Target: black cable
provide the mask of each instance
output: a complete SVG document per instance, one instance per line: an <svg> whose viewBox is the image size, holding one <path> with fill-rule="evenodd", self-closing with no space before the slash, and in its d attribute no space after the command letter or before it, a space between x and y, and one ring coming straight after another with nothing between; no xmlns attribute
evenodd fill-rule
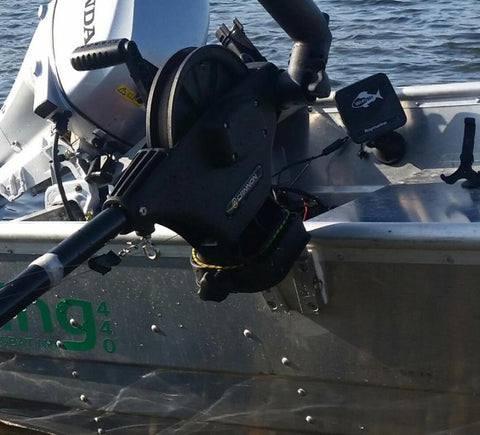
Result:
<svg viewBox="0 0 480 435"><path fill-rule="evenodd" d="M314 201L320 206L326 208L324 209L328 210L328 207L315 195L306 191L300 189L289 187L285 187L273 185L272 188L281 192L290 193L296 194L300 196L304 196L304 197Z"/></svg>
<svg viewBox="0 0 480 435"><path fill-rule="evenodd" d="M52 118L55 123L54 134L54 140L52 152L52 157L54 176L61 198L64 207L68 218L71 222L75 220L75 216L69 203L66 195L61 176L61 167L58 153L59 141L60 136L67 131L68 118L72 115L68 112L64 114L57 114Z"/></svg>
<svg viewBox="0 0 480 435"><path fill-rule="evenodd" d="M272 175L272 177L278 177L277 184L280 185L280 177L282 173L294 166L302 164L309 164L313 161L317 159L328 155L344 146L350 139L349 135L344 137L336 140L332 143L323 149L321 153L317 155L297 161L289 164L285 166L277 172Z"/></svg>

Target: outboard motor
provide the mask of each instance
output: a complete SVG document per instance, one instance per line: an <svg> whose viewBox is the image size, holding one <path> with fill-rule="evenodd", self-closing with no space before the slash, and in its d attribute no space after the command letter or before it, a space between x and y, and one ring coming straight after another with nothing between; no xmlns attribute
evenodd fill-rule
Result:
<svg viewBox="0 0 480 435"><path fill-rule="evenodd" d="M138 90L125 65L82 72L74 71L70 61L72 53L77 47L100 41L124 38L135 41L154 74L172 54L184 47L202 45L206 42L209 20L208 0L101 0L54 0L38 9L40 21L16 81L0 112L0 194L11 202L31 188L52 178L53 184L45 194L46 208L61 201L55 173L52 163L57 160L64 176L67 168L71 180L63 183L68 200L75 200L87 216L100 207L98 188L103 184L111 182L111 173L122 170L118 159L130 151L133 155L136 144L145 144L145 107L138 94ZM52 132L52 125L58 134L58 156L54 150L55 136ZM101 172L106 161L108 166L109 177Z"/></svg>

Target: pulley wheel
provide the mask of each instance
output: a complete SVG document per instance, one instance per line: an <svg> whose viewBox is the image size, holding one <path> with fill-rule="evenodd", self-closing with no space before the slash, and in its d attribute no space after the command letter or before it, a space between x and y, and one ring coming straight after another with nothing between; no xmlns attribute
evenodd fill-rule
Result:
<svg viewBox="0 0 480 435"><path fill-rule="evenodd" d="M155 148L173 148L183 136L218 100L237 85L247 74L248 70L244 63L234 54L229 50L221 46L210 45L195 49L185 49L175 54L157 74L152 84L147 105L147 114L146 125L148 146Z"/></svg>

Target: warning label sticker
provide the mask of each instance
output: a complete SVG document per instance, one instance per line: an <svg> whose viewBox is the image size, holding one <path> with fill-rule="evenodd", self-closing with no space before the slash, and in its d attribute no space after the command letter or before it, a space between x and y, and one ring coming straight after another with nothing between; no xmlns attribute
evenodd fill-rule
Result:
<svg viewBox="0 0 480 435"><path fill-rule="evenodd" d="M138 94L132 89L126 85L122 83L116 90L117 94L128 101L133 104L137 107L141 107L142 106L142 102Z"/></svg>

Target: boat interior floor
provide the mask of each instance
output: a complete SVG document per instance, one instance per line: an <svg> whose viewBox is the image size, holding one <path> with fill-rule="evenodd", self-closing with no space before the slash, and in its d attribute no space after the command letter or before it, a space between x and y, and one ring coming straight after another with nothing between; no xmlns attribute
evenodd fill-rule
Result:
<svg viewBox="0 0 480 435"><path fill-rule="evenodd" d="M467 189L462 187L460 183L453 185L448 185L444 183L427 183L425 184L406 184L388 185L375 192L364 195L355 200L340 206L313 219L316 222L397 222L402 223L415 222L459 223L480 222L480 189Z"/></svg>

